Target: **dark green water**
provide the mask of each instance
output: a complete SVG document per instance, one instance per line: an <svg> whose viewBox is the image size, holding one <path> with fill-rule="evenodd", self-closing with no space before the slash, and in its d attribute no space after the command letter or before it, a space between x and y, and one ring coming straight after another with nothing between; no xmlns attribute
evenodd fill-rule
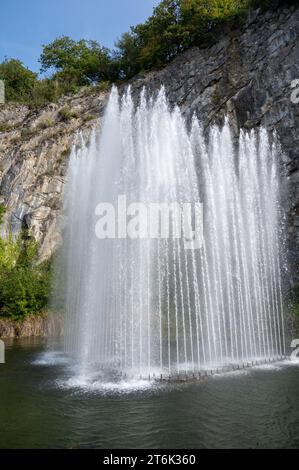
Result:
<svg viewBox="0 0 299 470"><path fill-rule="evenodd" d="M58 361L58 357L51 353L44 353L48 346L40 341L22 341L8 345L5 365L0 365L0 448L199 448L299 448L299 365L288 363L274 367L252 369L248 371L209 379L202 383L176 386L150 387L145 383L141 384L141 389L133 389L139 384L116 387L98 382L91 387L77 386L73 378L74 372Z"/></svg>

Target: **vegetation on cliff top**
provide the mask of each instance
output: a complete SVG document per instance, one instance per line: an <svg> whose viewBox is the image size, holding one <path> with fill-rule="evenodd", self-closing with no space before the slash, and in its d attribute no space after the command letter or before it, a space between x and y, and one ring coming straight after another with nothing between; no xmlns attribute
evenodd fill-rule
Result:
<svg viewBox="0 0 299 470"><path fill-rule="evenodd" d="M118 40L115 50L111 51L103 47L97 41L88 41L84 39L76 41L66 36L58 38L50 44L44 46L40 59L41 72L50 74L49 78L39 79L37 74L29 70L17 59L6 59L0 66L0 78L6 82L6 100L26 104L36 107L55 101L65 94L75 92L82 86L91 85L129 79L139 73L155 68L160 67L169 62L181 52L195 45L199 46L213 43L222 32L224 27L240 25L247 12L258 7L266 8L272 8L280 4L295 3L295 0L162 0L154 10L152 16L144 23L133 27Z"/></svg>

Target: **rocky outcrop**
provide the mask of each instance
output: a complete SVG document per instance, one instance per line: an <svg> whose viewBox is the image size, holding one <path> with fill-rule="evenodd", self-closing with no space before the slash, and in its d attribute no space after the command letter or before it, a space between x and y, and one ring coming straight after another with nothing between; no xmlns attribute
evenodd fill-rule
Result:
<svg viewBox="0 0 299 470"><path fill-rule="evenodd" d="M12 338L35 337L59 337L63 335L63 318L58 314L46 314L42 315L32 315L27 317L23 320L14 320L7 318L0 319L0 338Z"/></svg>
<svg viewBox="0 0 299 470"><path fill-rule="evenodd" d="M79 95L62 98L57 104L51 104L37 111L24 106L6 105L0 111L0 202L4 203L6 210L4 222L1 228L2 234L7 234L11 229L15 234L23 227L28 229L31 234L41 244L40 252L41 260L49 258L55 250L59 241L59 226L58 222L62 201L62 194L65 181L65 173L68 159L75 135L80 129L83 133L88 133L98 117L104 105L106 94L100 94L85 88Z"/></svg>
<svg viewBox="0 0 299 470"><path fill-rule="evenodd" d="M299 105L291 101L291 81L299 78L299 8L295 6L265 13L253 12L241 29L224 32L222 38L211 47L193 48L182 54L164 69L136 77L131 83L136 100L143 85L154 93L164 84L171 103L179 105L188 119L196 112L206 130L212 122L221 122L226 114L229 118L236 136L241 128L250 129L262 125L268 129L277 131L282 147L283 200L287 216L288 240L294 282L299 281L299 173L298 169L299 155ZM0 195L8 209L4 227L7 232L10 223L15 231L24 223L41 243L41 255L44 259L52 254L59 240L58 223L67 157L76 132L80 129L88 131L94 122L91 115L101 115L106 99L105 94L97 95L84 90L79 95L66 98L37 112L32 112L26 107L7 106L2 109L0 115L0 130L5 124L9 128L0 134ZM74 111L73 116L67 122L62 119L60 111L66 107Z"/></svg>

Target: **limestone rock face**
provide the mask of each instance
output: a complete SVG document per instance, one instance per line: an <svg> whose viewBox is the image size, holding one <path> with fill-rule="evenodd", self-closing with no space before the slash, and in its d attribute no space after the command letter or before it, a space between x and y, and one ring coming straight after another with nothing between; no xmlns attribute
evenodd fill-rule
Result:
<svg viewBox="0 0 299 470"><path fill-rule="evenodd" d="M261 14L257 11L252 13L241 29L224 32L222 38L213 46L202 48L193 48L182 54L164 68L133 79L130 83L136 100L143 86L154 93L164 84L171 104L180 106L189 121L196 112L206 130L211 123L221 123L225 115L229 118L236 137L240 128L251 129L263 125L269 130L276 129L282 148L281 164L282 178L282 192L286 217L291 266L294 282L299 282L299 132L299 103L291 101L292 81L299 78L299 7L293 6ZM48 106L34 113L24 106L6 106L1 109L0 122L12 127L0 135L0 197L8 208L4 229L8 229L10 223L16 231L24 222L41 244L41 254L45 259L52 254L59 240L58 225L68 152L77 131L81 129L88 131L94 122L87 117L91 115L101 116L107 99L105 95L89 95L83 91L79 95L62 99L58 104ZM77 117L65 123L59 117L59 109L66 106L76 111Z"/></svg>
<svg viewBox="0 0 299 470"><path fill-rule="evenodd" d="M23 227L27 228L32 236L40 243L40 250L41 260L49 258L55 250L60 239L59 230L59 219L62 203L62 196L68 159L72 146L79 131L88 136L90 130L95 123L102 111L106 98L105 94L96 94L89 90L83 90L78 95L61 99L57 104L51 104L37 111L32 111L27 107L23 106L7 105L0 108L0 129L4 130L0 135L0 202L4 203L7 209L4 223L1 228L2 235L11 230L16 233ZM65 109L69 114L65 117Z"/></svg>

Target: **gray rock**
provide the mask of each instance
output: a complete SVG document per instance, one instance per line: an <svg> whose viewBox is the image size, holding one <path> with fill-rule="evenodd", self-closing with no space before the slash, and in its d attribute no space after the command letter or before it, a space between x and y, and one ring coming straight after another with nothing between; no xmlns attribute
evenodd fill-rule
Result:
<svg viewBox="0 0 299 470"><path fill-rule="evenodd" d="M41 260L48 259L54 252L60 239L58 222L62 203L62 195L68 158L76 133L80 130L88 134L95 123L104 106L106 98L105 94L98 95L89 90L84 89L76 96L62 98L57 104L51 104L37 111L32 111L26 106L7 105L0 107L0 124L5 124L6 130L0 134L0 198L7 208L1 231L4 236L11 230L15 233L19 232L22 227L26 227L34 238L40 243L40 254ZM59 110L66 107L76 112L76 117L65 123L59 119Z"/></svg>

